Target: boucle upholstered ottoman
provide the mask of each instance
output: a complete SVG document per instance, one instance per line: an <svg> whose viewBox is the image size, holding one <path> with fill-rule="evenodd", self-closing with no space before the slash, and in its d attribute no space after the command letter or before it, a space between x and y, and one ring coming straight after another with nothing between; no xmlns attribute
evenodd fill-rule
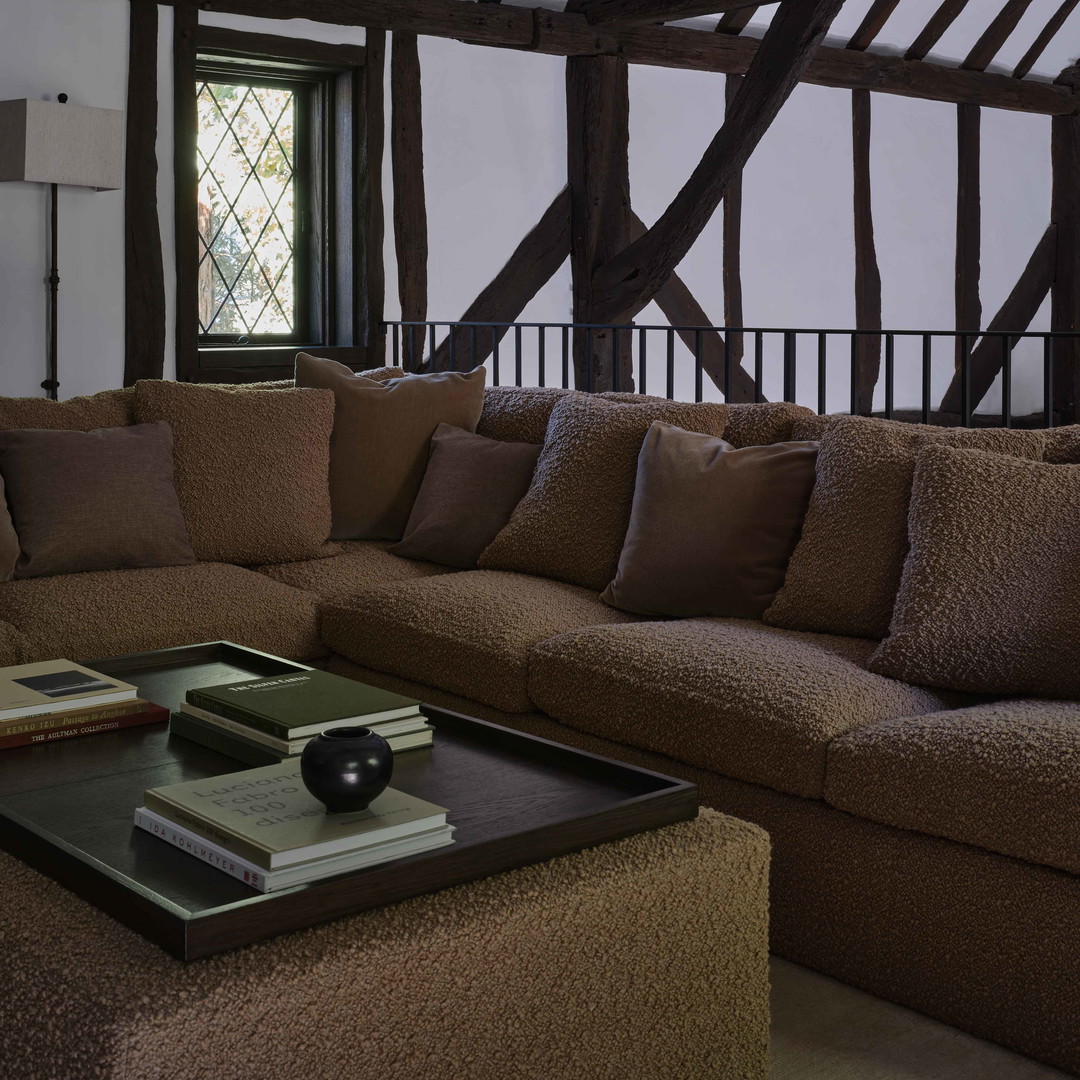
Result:
<svg viewBox="0 0 1080 1080"><path fill-rule="evenodd" d="M764 1080L768 1072L767 835L754 826L706 809L694 820L193 963L180 962L12 857L0 853L0 973L5 993L0 1054L4 1080L242 1080L636 1080Z"/></svg>

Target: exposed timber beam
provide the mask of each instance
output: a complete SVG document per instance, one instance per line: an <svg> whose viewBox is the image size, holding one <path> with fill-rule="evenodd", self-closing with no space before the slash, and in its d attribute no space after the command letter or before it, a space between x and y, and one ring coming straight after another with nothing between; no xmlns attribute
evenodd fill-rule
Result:
<svg viewBox="0 0 1080 1080"><path fill-rule="evenodd" d="M393 217L401 317L403 321L422 322L427 318L428 288L428 234L424 174L421 93L421 74L416 35L402 32L391 35L391 146L393 189ZM404 352L406 370L414 370L423 355L423 341L414 350L411 338L406 338Z"/></svg>
<svg viewBox="0 0 1080 1080"><path fill-rule="evenodd" d="M968 0L942 0L942 2L919 35L903 56L906 61L922 61L967 5Z"/></svg>
<svg viewBox="0 0 1080 1080"><path fill-rule="evenodd" d="M1055 276L1057 244L1057 228L1051 224L1043 234L1011 292L987 327L987 331L1022 332L1027 329L1050 289ZM971 353L969 364L970 406L973 411L989 390L1002 369L1005 352L1017 339L1007 339L996 336L985 336ZM942 399L940 412L960 414L963 404L962 378L959 370L954 376Z"/></svg>
<svg viewBox="0 0 1080 1080"><path fill-rule="evenodd" d="M1032 45L1024 55L1012 73L1013 78L1022 79L1029 73L1040 58L1048 45L1060 29L1068 17L1076 7L1078 0L1064 0L1044 27Z"/></svg>
<svg viewBox="0 0 1080 1080"><path fill-rule="evenodd" d="M1057 239L1054 283L1051 289L1051 331L1080 331L1080 117L1054 117L1051 127L1052 188L1051 220L1057 227ZM1080 414L1080 349L1075 338L1055 340L1054 365L1054 406L1061 423L1076 423ZM1068 69L1060 78L1076 79L1078 69Z"/></svg>
<svg viewBox="0 0 1080 1080"><path fill-rule="evenodd" d="M703 369L729 403L747 403L755 401L755 389L753 379L732 352L725 348L725 340L715 328L700 332L700 356ZM655 297L655 302L672 326L685 328L677 332L686 347L693 353L698 345L698 331L686 327L712 327L712 321L681 278L674 272ZM647 228L635 213L632 217L632 234L634 238L644 234ZM731 361L729 386L728 381L728 356ZM727 335L729 347L735 335Z"/></svg>
<svg viewBox="0 0 1080 1080"><path fill-rule="evenodd" d="M745 28L762 5L757 4L726 12L722 16L716 27L717 32L737 35Z"/></svg>
<svg viewBox="0 0 1080 1080"><path fill-rule="evenodd" d="M985 71L992 62L1031 4L1033 0L1007 0L1004 6L975 44L960 67L968 70Z"/></svg>
<svg viewBox="0 0 1080 1080"><path fill-rule="evenodd" d="M749 7L758 7L758 0L588 0L580 9L591 24L615 22L621 25L658 23L669 22L704 15L717 14Z"/></svg>
<svg viewBox="0 0 1080 1080"><path fill-rule="evenodd" d="M866 50L872 43L898 5L900 0L874 0L865 17L847 44L847 49Z"/></svg>
<svg viewBox="0 0 1080 1080"><path fill-rule="evenodd" d="M580 324L624 323L621 313L605 318L595 308L593 289L595 271L631 243L631 217L629 183L629 76L626 62L613 56L567 58L566 69L567 146L568 179L571 192L571 261L573 285L573 322ZM600 391L633 389L633 369L630 333L611 330L574 332L574 359L576 386Z"/></svg>
<svg viewBox="0 0 1080 1080"><path fill-rule="evenodd" d="M384 311L385 295L385 273L383 251L385 230L383 188L383 161L385 145L385 67L386 35L383 30L369 30L366 35L366 61L362 70L357 121L359 125L353 174L364 216L362 221L354 221L353 252L360 252L354 278L355 344L369 348L371 355L385 355Z"/></svg>
<svg viewBox="0 0 1080 1080"><path fill-rule="evenodd" d="M741 236L743 176L741 172L729 185L723 200L722 243L722 286L724 305L724 321L727 326L741 327L745 325L741 271ZM734 364L740 363L744 354L744 339L741 333L726 335L726 346ZM727 76L725 88L725 116L730 112L742 81L742 76ZM751 396L739 400L754 401L752 382Z"/></svg>
<svg viewBox="0 0 1080 1080"><path fill-rule="evenodd" d="M582 14L452 0L161 0L174 6L277 19L303 18L344 25L358 25L450 38L476 44L533 51L550 55L617 55L632 64L746 75L761 44L757 40L733 34L670 26L640 27L591 26ZM801 81L845 89L862 89L924 99L971 104L1048 115L1068 115L1077 112L1078 100L1073 88L982 72L969 71L851 49L820 47L802 74ZM131 0L135 3L152 3L156 0Z"/></svg>
<svg viewBox="0 0 1080 1080"><path fill-rule="evenodd" d="M735 179L796 85L844 0L792 0L779 8L756 53L724 123L686 183L652 228L598 270L593 281L593 304L602 321L637 313L659 290L694 243L720 203L729 184ZM711 34L709 40L719 40L721 35Z"/></svg>
<svg viewBox="0 0 1080 1080"><path fill-rule="evenodd" d="M981 209L980 178L981 114L978 106L960 105L957 109L957 181L955 267L955 329L960 332L981 329L982 311L980 296L981 254ZM957 338L955 351L956 365L959 369L965 351L974 341Z"/></svg>
<svg viewBox="0 0 1080 1080"><path fill-rule="evenodd" d="M125 387L140 379L162 378L166 335L164 271L157 196L158 166L156 152L158 121L158 8L149 6L130 9L130 21L124 192L125 244Z"/></svg>
<svg viewBox="0 0 1080 1080"><path fill-rule="evenodd" d="M852 96L852 134L854 173L853 191L855 256L855 304L856 328L862 330L882 330L882 299L881 280L875 245L871 184L871 102L869 91L853 91ZM856 370L853 388L853 411L861 415L870 415L873 409L874 390L879 377L881 358L881 336L872 334L856 335Z"/></svg>
<svg viewBox="0 0 1080 1080"><path fill-rule="evenodd" d="M505 265L477 297L461 317L462 323L507 323L515 321L529 302L566 260L570 252L571 194L567 186L558 195L538 222L517 247ZM452 365L459 369L471 363L475 354L477 364L482 363L493 351L494 343L506 334L505 327L494 332L479 326L474 333L468 326L455 329L436 350L429 364L429 370L446 370Z"/></svg>

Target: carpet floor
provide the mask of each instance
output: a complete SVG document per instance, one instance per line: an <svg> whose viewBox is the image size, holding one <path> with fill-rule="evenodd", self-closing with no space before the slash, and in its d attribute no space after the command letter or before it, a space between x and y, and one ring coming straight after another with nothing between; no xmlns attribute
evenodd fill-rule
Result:
<svg viewBox="0 0 1080 1080"><path fill-rule="evenodd" d="M771 958L772 999L772 1080L1069 1080L1066 1073L1024 1057L778 957Z"/></svg>

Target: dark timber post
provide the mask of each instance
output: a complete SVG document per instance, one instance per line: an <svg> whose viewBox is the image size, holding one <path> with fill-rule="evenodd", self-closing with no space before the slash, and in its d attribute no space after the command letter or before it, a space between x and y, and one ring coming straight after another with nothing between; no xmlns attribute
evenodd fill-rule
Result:
<svg viewBox="0 0 1080 1080"><path fill-rule="evenodd" d="M870 158L871 142L871 110L870 91L854 90L852 96L854 182L855 296L856 328L862 330L880 330L882 323L881 279L876 253L872 207ZM863 333L856 338L856 377L855 397L860 415L868 415L872 412L875 387L879 376L881 356L881 336Z"/></svg>
<svg viewBox="0 0 1080 1080"><path fill-rule="evenodd" d="M597 323L593 298L593 278L596 270L631 242L631 215L629 191L629 106L628 63L612 56L568 57L566 75L567 99L568 171L571 196L571 263L573 282L573 322ZM591 373L592 390L633 390L631 332L623 332L613 348L610 331L578 332L574 335L575 384L584 389L587 372ZM603 322L623 322L617 314ZM613 364L613 351L617 356L617 373Z"/></svg>
<svg viewBox="0 0 1080 1080"><path fill-rule="evenodd" d="M1052 191L1051 218L1057 229L1056 270L1051 292L1051 330L1056 331L1080 331L1080 116L1066 116L1053 118L1051 139L1052 161ZM1068 424L1077 422L1080 397L1080 350L1075 339L1060 339L1055 342L1053 400L1058 423Z"/></svg>

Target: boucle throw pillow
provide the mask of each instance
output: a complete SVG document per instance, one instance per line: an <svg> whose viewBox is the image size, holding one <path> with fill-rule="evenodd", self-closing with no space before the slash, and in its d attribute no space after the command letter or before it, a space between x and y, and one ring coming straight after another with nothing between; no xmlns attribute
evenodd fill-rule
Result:
<svg viewBox="0 0 1080 1080"><path fill-rule="evenodd" d="M766 623L788 629L881 639L886 635L907 549L907 511L918 450L932 442L981 449L1018 458L1041 459L1044 450L1042 432L999 429L948 429L852 416L832 417L821 437L816 481L805 520L802 535L791 559L784 585L764 617Z"/></svg>
<svg viewBox="0 0 1080 1080"><path fill-rule="evenodd" d="M726 405L671 402L619 404L581 393L563 397L554 407L531 486L508 523L481 556L479 567L537 574L601 591L614 576L630 516L639 450L654 419L704 434L722 437L727 412Z"/></svg>
<svg viewBox="0 0 1080 1080"><path fill-rule="evenodd" d="M483 366L467 373L447 372L407 376L380 382L357 375L341 363L300 353L296 359L296 385L333 390L336 404L330 455L330 489L333 512L333 539L401 539L427 466L431 436L441 422L474 432L482 410L486 372Z"/></svg>
<svg viewBox="0 0 1080 1080"><path fill-rule="evenodd" d="M202 561L253 565L301 560L335 554L338 547L327 542L330 528L330 502L328 486L329 442L334 410L333 396L328 392L299 389L244 393L181 382L143 381L136 384L136 411L140 422L168 421L173 431L177 489L195 554Z"/></svg>
<svg viewBox="0 0 1080 1080"><path fill-rule="evenodd" d="M174 484L172 435L167 422L95 430L90 432L32 429L0 431L0 462L21 553L15 568L15 577L23 578L106 570L185 565L195 562Z"/></svg>
<svg viewBox="0 0 1080 1080"><path fill-rule="evenodd" d="M558 401L576 391L553 387L492 386L485 389L483 410L476 428L476 434L502 441L543 444L552 409Z"/></svg>
<svg viewBox="0 0 1080 1080"><path fill-rule="evenodd" d="M387 550L398 555L465 569L474 569L481 554L507 522L531 482L540 447L534 444L497 441L441 423L432 437L429 462L402 540Z"/></svg>
<svg viewBox="0 0 1080 1080"><path fill-rule="evenodd" d="M1063 698L1080 698L1080 482L1080 467L1016 460L980 451L930 445L919 454L911 500L909 532L911 542L889 635L870 658L871 671L911 682L957 690Z"/></svg>
<svg viewBox="0 0 1080 1080"><path fill-rule="evenodd" d="M786 566L798 538L813 483L817 443L782 443L736 449L722 439L691 433L661 422L652 423L639 455L630 521L615 577L600 597L609 605L638 614L681 617L710 616L759 619L783 582Z"/></svg>
<svg viewBox="0 0 1080 1080"><path fill-rule="evenodd" d="M37 429L90 431L95 429L125 426L135 422L134 409L135 393L132 387L121 389L104 391L94 395L74 398L58 402L43 398L20 398L0 397L0 430L21 429Z"/></svg>

